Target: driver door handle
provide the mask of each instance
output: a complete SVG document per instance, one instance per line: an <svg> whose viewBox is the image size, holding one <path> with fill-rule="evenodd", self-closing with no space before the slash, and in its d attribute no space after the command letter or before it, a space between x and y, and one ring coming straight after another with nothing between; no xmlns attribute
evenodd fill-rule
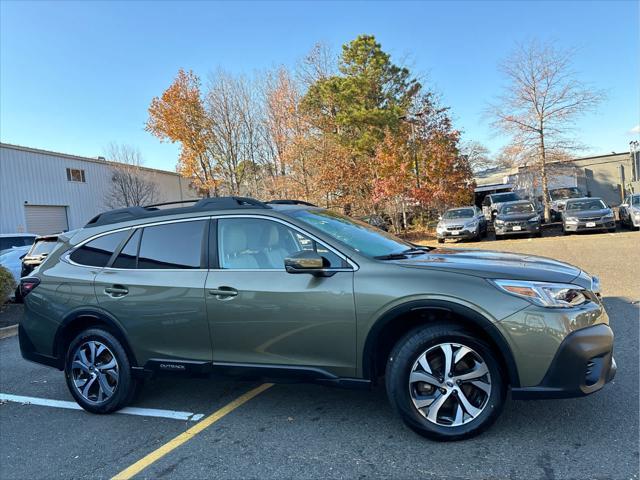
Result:
<svg viewBox="0 0 640 480"><path fill-rule="evenodd" d="M235 289L231 287L225 286L221 286L215 289L211 289L208 291L210 295L213 295L219 298L224 298L237 296L239 292Z"/></svg>
<svg viewBox="0 0 640 480"><path fill-rule="evenodd" d="M125 287L119 285L115 285L111 287L107 287L104 289L104 293L112 297L113 298L117 298L122 297L128 294L129 290Z"/></svg>

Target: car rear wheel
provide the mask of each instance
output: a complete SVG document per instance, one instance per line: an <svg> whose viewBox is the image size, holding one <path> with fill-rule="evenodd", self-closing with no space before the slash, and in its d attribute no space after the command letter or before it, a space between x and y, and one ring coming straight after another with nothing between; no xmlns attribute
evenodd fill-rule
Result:
<svg viewBox="0 0 640 480"><path fill-rule="evenodd" d="M67 351L65 366L65 374L67 385L76 402L84 409L93 413L109 413L124 407L131 399L135 391L136 384L131 375L131 366L127 355L119 340L108 331L98 328L94 328L83 331L71 342Z"/></svg>
<svg viewBox="0 0 640 480"><path fill-rule="evenodd" d="M475 436L488 428L500 414L505 400L506 387L500 365L490 347L460 327L448 325L432 325L413 330L396 344L388 360L386 375L386 386L389 399L394 410L411 429L428 438L444 441L459 440Z"/></svg>

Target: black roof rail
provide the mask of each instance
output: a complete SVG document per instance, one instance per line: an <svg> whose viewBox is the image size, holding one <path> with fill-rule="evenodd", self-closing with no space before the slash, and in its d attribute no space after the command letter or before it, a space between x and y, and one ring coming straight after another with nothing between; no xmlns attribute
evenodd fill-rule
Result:
<svg viewBox="0 0 640 480"><path fill-rule="evenodd" d="M291 205L302 205L307 206L316 207L317 205L305 201L292 199L274 199L276 200L271 200L265 203L270 204Z"/></svg>
<svg viewBox="0 0 640 480"><path fill-rule="evenodd" d="M265 203L249 197L229 196L231 197L219 197L207 198L196 200L186 200L162 203L145 206L137 206L118 209L104 212L91 219L84 227L92 227L145 218L151 218L176 214L202 212L220 210L225 210L257 208L269 209L273 208ZM185 203L191 203L195 202L193 206L164 209L156 208L162 206Z"/></svg>

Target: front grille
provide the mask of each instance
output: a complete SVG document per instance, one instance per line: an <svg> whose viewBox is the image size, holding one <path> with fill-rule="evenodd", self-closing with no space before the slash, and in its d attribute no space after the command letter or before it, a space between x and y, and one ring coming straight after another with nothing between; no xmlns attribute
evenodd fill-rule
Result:
<svg viewBox="0 0 640 480"><path fill-rule="evenodd" d="M512 227L515 226L523 226L523 227L527 225L527 222L525 221L512 221L510 222L506 222L506 226Z"/></svg>
<svg viewBox="0 0 640 480"><path fill-rule="evenodd" d="M454 231L458 231L463 229L463 226L461 225L453 225L449 226L446 226L447 230Z"/></svg>
<svg viewBox="0 0 640 480"><path fill-rule="evenodd" d="M601 219L601 217L597 216L599 217L590 217L580 218L579 220L583 222L589 222L600 221Z"/></svg>

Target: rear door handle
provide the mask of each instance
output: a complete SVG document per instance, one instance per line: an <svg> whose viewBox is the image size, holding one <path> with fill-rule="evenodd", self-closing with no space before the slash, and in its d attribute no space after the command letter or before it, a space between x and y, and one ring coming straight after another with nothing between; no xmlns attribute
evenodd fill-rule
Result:
<svg viewBox="0 0 640 480"><path fill-rule="evenodd" d="M225 286L221 286L217 288L208 290L209 294L217 297L221 299L224 298L228 298L237 296L239 292L235 288Z"/></svg>
<svg viewBox="0 0 640 480"><path fill-rule="evenodd" d="M129 291L126 287L113 285L115 286L109 287L104 288L104 293L112 297L112 298L116 298L123 297L129 293Z"/></svg>

